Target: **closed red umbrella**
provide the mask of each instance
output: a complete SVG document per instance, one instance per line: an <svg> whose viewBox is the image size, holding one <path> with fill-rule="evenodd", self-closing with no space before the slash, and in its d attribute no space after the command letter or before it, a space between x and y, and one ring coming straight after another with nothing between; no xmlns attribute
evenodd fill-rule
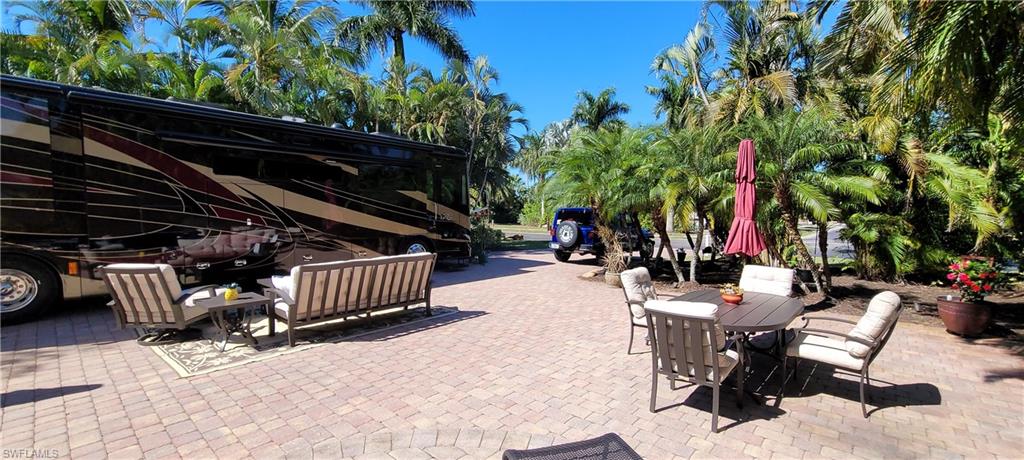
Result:
<svg viewBox="0 0 1024 460"><path fill-rule="evenodd" d="M736 189L734 212L734 217L725 247L725 254L744 254L752 257L761 253L765 248L765 244L757 229L754 219L756 195L754 182L756 178L755 161L755 151L753 141L749 139L745 139L740 142L735 175Z"/></svg>

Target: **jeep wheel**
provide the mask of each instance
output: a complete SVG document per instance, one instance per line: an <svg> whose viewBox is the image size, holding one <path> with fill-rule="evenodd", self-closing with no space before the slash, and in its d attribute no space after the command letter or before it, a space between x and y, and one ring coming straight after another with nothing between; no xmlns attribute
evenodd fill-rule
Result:
<svg viewBox="0 0 1024 460"><path fill-rule="evenodd" d="M556 259L560 262L568 262L572 254L570 251L555 250L554 253Z"/></svg>
<svg viewBox="0 0 1024 460"><path fill-rule="evenodd" d="M0 297L2 301L0 305L0 320L5 323L11 324L39 318L59 298L62 287L56 273L44 264L30 258L14 255L4 257L3 265L0 269Z"/></svg>
<svg viewBox="0 0 1024 460"><path fill-rule="evenodd" d="M561 247L567 249L574 247L579 239L580 233L577 223L572 221L564 221L558 224L555 235L558 242Z"/></svg>

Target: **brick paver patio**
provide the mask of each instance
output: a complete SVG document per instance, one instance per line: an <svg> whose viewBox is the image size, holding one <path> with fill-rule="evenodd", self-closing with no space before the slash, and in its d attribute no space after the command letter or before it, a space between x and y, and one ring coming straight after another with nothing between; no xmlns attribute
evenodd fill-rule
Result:
<svg viewBox="0 0 1024 460"><path fill-rule="evenodd" d="M459 307L460 313L427 327L391 331L357 341L326 345L206 375L182 379L150 350L136 345L130 332L113 330L112 314L98 302L30 324L2 328L2 440L4 459L32 454L78 458L277 457L314 458L484 458L500 456L501 450L576 440L616 431L645 458L700 457L839 457L1020 457L1024 452L1024 369L1021 350L1001 342L969 343L936 329L903 323L872 367L871 418L861 418L855 378L833 374L832 368L805 363L777 409L774 404L778 373L770 359L760 355L748 384L767 396L767 405L736 409L731 390L722 394L722 433L710 434L710 390L688 387L673 391L662 381L657 413L649 413L650 354L625 354L628 329L620 290L577 277L594 267L588 263L557 264L547 252L495 255L489 264L437 275L434 303Z"/></svg>

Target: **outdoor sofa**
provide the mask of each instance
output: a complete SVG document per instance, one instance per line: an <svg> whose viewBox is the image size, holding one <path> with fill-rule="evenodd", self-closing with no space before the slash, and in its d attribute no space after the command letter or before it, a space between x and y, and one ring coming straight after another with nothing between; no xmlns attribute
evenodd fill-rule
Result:
<svg viewBox="0 0 1024 460"><path fill-rule="evenodd" d="M295 346L295 328L371 312L425 303L428 316L430 312L431 279L436 260L436 254L428 253L413 254L301 265L293 267L289 276L273 278L274 287L265 289L265 295L273 299L273 307L268 309L270 335L275 335L275 321L280 320L287 324L289 345Z"/></svg>

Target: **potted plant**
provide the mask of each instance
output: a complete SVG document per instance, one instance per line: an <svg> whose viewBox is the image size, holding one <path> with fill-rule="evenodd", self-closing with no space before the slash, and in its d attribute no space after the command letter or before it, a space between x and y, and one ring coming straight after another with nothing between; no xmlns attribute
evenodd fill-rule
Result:
<svg viewBox="0 0 1024 460"><path fill-rule="evenodd" d="M604 248L603 254L604 258L601 262L605 265L605 280L607 284L618 287L622 287L620 273L627 268L624 251L613 230L602 225L598 229Z"/></svg>
<svg viewBox="0 0 1024 460"><path fill-rule="evenodd" d="M744 290L731 283L723 285L720 289L721 298L722 298L724 302L731 304L740 304L743 298Z"/></svg>
<svg viewBox="0 0 1024 460"><path fill-rule="evenodd" d="M959 295L947 295L937 299L939 315L949 333L964 336L976 336L985 330L991 318L991 306L983 299L995 290L1001 280L998 271L991 263L965 258L950 264L947 278L951 283L951 289L957 291Z"/></svg>

